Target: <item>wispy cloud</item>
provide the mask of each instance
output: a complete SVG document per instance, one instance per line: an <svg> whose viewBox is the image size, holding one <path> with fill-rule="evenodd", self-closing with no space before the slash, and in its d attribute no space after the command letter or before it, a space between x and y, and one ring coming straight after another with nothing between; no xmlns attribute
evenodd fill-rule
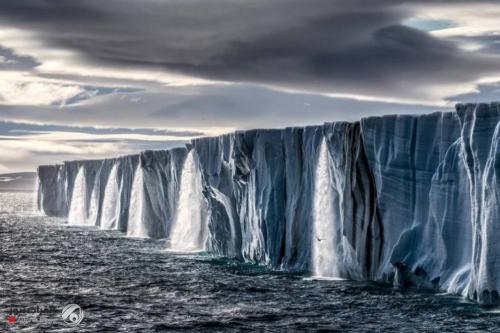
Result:
<svg viewBox="0 0 500 333"><path fill-rule="evenodd" d="M98 135L138 135L164 137L166 136L173 137L185 137L190 138L204 135L204 133L200 131L183 131L158 128L134 128L130 127L126 128L115 128L103 127L75 126L51 125L32 123L24 123L0 121L0 135L9 136L23 136L33 134L49 133L58 132L80 133Z"/></svg>
<svg viewBox="0 0 500 333"><path fill-rule="evenodd" d="M96 158L106 158L140 152L148 147L158 149L166 149L184 144L190 137L180 137L163 134L115 133L102 134L78 132L61 131L35 132L23 131L21 136L19 132L10 130L6 132L4 127L0 132L5 134L0 134L0 149L3 153L0 157L0 164L4 165L4 170L34 170L37 164L45 164L41 161L59 162L66 160Z"/></svg>
<svg viewBox="0 0 500 333"><path fill-rule="evenodd" d="M69 3L19 0L3 3L0 19L17 28L4 32L6 46L41 59L40 71L88 76L100 75L122 79L155 80L164 84L199 84L196 80L256 83L280 88L327 94L412 103L440 104L452 93L457 94L473 90L483 76L500 72L500 57L482 54L469 45L457 42L451 37L490 34L499 31L496 19L500 7L496 1L477 1L472 4L462 1L410 1L398 4L387 0L369 1L370 6L363 5L364 1L330 0L315 0L307 2L296 0L262 1L173 1L163 2L148 0L139 3L129 0L111 0L103 2L75 1ZM428 22L442 22L448 19L449 25L430 27ZM427 26L406 24L412 21L427 22Z"/></svg>
<svg viewBox="0 0 500 333"><path fill-rule="evenodd" d="M167 1L145 0L140 2L128 0L86 1L5 0L0 3L0 122L1 148L11 153L8 161L0 158L3 168L31 168L38 163L121 154L151 148L158 149L181 144L192 136L221 134L235 129L300 125L339 120L355 120L365 116L387 113L412 113L451 109L456 101L500 99L498 84L500 80L500 5L497 0L464 1L329 0Z"/></svg>

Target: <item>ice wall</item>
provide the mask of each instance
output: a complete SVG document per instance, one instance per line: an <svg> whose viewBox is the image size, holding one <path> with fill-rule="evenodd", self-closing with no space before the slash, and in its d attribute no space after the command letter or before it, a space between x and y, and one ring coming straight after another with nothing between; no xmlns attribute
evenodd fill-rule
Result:
<svg viewBox="0 0 500 333"><path fill-rule="evenodd" d="M354 123L340 122L278 130L252 130L193 140L187 147L99 161L75 161L56 166L39 167L38 205L47 215L68 216L70 222L120 230L133 237L170 237L171 248L179 250L197 249L290 271L305 271L319 277L385 281L401 287L414 286L462 294L483 304L499 304L500 274L500 233L499 172L500 108L498 103L457 105L455 112L420 115L396 115L366 118Z"/></svg>
<svg viewBox="0 0 500 333"><path fill-rule="evenodd" d="M146 151L139 154L104 160L70 161L58 166L39 166L38 171L39 182L38 193L38 204L45 214L51 216L68 217L68 224L94 226L104 229L113 229L122 231L133 237L149 237L162 238L168 236L177 205L177 195L179 187L179 179L185 157L187 153L187 148L178 148L167 151ZM141 181L136 180L138 174Z"/></svg>
<svg viewBox="0 0 500 333"><path fill-rule="evenodd" d="M37 204L38 210L50 216L54 216L63 217L67 216L68 211L66 189L66 179L63 165L47 165L43 166L39 166L37 172L37 182L38 186L36 186Z"/></svg>

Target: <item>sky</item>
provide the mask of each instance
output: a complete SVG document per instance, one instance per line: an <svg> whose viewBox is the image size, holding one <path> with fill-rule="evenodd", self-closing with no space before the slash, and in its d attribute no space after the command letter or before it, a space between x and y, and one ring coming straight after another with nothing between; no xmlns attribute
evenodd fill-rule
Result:
<svg viewBox="0 0 500 333"><path fill-rule="evenodd" d="M399 113L423 113L437 111L451 111L457 102L500 101L500 1L475 1L315 0L0 0L0 173L34 171L37 165L59 163L65 160L103 158L133 153L147 149L166 149L181 145L195 137L216 135L240 129L299 126L336 121L355 121L362 117Z"/></svg>

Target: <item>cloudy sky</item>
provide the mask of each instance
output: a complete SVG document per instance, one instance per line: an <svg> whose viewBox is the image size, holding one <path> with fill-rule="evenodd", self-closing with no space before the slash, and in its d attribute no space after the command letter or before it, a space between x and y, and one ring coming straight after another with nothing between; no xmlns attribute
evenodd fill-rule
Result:
<svg viewBox="0 0 500 333"><path fill-rule="evenodd" d="M36 165L83 158L100 158L130 153L146 149L164 149L182 144L193 137L218 134L238 129L314 124L338 120L355 120L365 116L393 113L421 113L439 110L451 110L456 102L500 100L500 2L482 1L309 0L0 0L0 173L35 170Z"/></svg>

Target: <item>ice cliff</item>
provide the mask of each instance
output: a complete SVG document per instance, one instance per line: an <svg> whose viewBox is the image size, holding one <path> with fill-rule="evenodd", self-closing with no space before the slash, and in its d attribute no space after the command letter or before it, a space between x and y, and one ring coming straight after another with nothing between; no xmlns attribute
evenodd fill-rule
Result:
<svg viewBox="0 0 500 333"><path fill-rule="evenodd" d="M240 131L222 136L194 139L187 147L163 151L146 151L140 154L105 160L66 162L60 165L38 167L38 207L47 215L65 217L70 224L121 230L129 236L169 238L171 249L183 251L202 250L213 254L232 257L284 270L310 272L313 276L389 282L402 287L413 286L438 289L464 295L483 304L499 304L500 282L500 103L457 105L455 112L420 115L396 115L366 118L354 123L338 122L299 128Z"/></svg>

